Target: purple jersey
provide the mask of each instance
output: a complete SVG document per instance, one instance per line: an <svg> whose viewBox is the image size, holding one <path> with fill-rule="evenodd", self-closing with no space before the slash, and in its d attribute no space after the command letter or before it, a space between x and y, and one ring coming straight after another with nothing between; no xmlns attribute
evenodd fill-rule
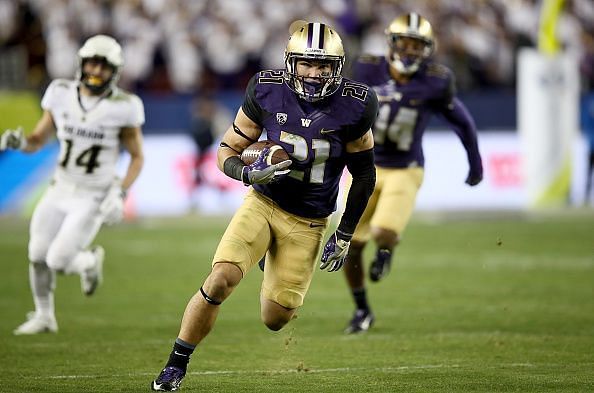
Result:
<svg viewBox="0 0 594 393"><path fill-rule="evenodd" d="M422 146L422 136L432 115L437 114L441 115L451 124L462 140L471 161L480 156L478 152L474 123L461 102L455 98L455 88L452 73L447 67L433 62L427 62L416 72L407 84L398 84L389 73L389 65L384 56L362 56L355 65L355 79L373 87L377 94L379 103L379 113L373 128L375 147L375 161L377 166L391 168L424 167L424 156Z"/></svg>
<svg viewBox="0 0 594 393"><path fill-rule="evenodd" d="M365 85L344 78L338 90L327 98L316 103L308 103L301 99L284 83L283 70L268 70L257 73L249 83L242 109L247 116L266 131L267 138L281 145L290 155L292 162L290 174L277 182L270 184L255 184L254 189L270 198L286 211L304 217L319 218L328 216L335 210L340 178L346 163L346 144L361 137L370 129L377 114L377 99L372 89Z"/></svg>

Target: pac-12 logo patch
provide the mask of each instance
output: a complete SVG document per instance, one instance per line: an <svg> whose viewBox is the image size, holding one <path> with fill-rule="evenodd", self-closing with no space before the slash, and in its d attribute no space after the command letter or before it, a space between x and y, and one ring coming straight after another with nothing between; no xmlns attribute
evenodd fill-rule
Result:
<svg viewBox="0 0 594 393"><path fill-rule="evenodd" d="M287 119L287 114L285 113L277 113L276 116L277 121L280 125L284 125L286 123Z"/></svg>

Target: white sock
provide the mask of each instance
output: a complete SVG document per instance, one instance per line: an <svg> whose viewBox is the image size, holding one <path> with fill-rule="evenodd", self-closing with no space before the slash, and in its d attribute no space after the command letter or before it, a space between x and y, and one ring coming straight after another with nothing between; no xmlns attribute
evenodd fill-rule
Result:
<svg viewBox="0 0 594 393"><path fill-rule="evenodd" d="M30 263L29 268L29 273L30 285L34 301L36 314L41 316L54 317L55 313L54 300L54 296L53 292L55 288L55 272L48 267L46 263Z"/></svg>

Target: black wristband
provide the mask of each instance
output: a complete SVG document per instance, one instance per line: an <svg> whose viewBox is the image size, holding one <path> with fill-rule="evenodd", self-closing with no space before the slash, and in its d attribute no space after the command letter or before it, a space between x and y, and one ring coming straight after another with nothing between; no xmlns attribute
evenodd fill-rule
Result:
<svg viewBox="0 0 594 393"><path fill-rule="evenodd" d="M336 235L338 239L343 240L348 242L352 239L353 233L348 233L343 231L339 229L336 230Z"/></svg>
<svg viewBox="0 0 594 393"><path fill-rule="evenodd" d="M245 165L239 156L231 156L224 161L223 168L223 172L228 176L234 179L245 182L243 178L243 169Z"/></svg>

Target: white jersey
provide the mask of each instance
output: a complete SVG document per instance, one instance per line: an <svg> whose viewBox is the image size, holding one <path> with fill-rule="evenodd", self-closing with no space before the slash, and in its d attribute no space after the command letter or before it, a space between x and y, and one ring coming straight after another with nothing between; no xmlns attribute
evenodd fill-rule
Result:
<svg viewBox="0 0 594 393"><path fill-rule="evenodd" d="M54 121L60 146L60 154L55 174L55 180L68 182L81 186L104 188L110 185L116 175L116 167L120 150L120 128L125 127L139 127L145 122L143 103L136 95L117 89L109 96L105 98L80 96L78 92L79 82L72 80L56 79L48 87L41 102L42 108L50 112Z"/></svg>

